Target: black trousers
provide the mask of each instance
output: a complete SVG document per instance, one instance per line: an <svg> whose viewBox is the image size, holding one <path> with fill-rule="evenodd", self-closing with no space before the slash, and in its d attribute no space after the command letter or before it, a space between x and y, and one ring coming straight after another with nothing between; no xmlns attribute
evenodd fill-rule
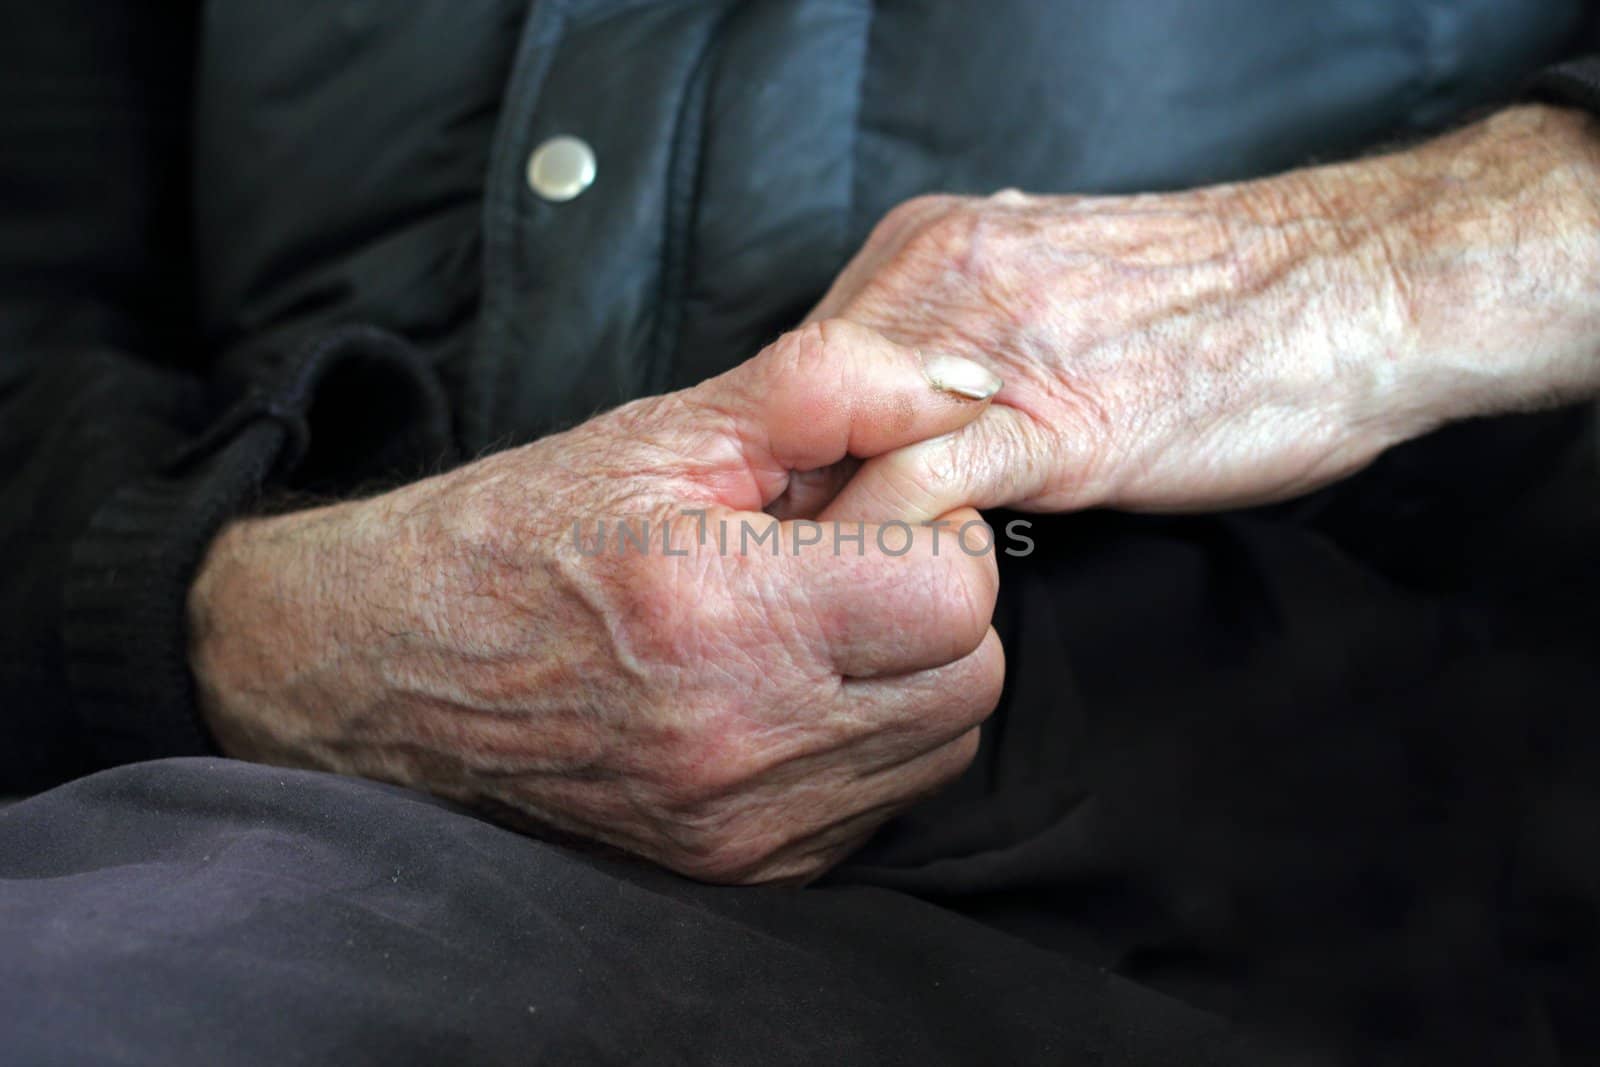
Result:
<svg viewBox="0 0 1600 1067"><path fill-rule="evenodd" d="M1247 514L1178 518L1089 515L1034 520L1035 555L1006 561L998 623L1008 644L1009 686L974 766L954 787L892 823L844 867L808 889L704 887L637 864L522 837L430 797L375 783L207 759L121 767L0 810L0 1061L8 1063L902 1063L913 1064L1600 1063L1600 502L1593 459L1570 419L1548 418L1476 426L1397 454L1369 475L1302 503Z"/></svg>

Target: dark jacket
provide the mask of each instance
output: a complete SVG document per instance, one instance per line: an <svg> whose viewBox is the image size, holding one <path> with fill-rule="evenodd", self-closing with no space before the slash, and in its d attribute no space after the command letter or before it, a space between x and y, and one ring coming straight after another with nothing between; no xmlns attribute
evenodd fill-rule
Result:
<svg viewBox="0 0 1600 1067"><path fill-rule="evenodd" d="M1270 0L992 1L919 0L458 0L170 3L63 0L8 8L0 58L0 791L30 790L114 762L206 750L185 661L183 595L205 545L222 523L278 490L356 493L541 434L626 398L690 384L740 361L802 314L886 209L923 192L1154 190L1257 175L1421 135L1515 95L1535 72L1584 48L1581 0L1343 0L1314 4ZM597 182L570 203L541 200L524 180L529 152L558 133L584 137L598 155Z"/></svg>

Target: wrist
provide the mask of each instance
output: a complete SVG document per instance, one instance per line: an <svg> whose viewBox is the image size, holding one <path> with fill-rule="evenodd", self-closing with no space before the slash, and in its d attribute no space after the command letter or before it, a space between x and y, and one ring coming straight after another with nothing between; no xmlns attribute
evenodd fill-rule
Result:
<svg viewBox="0 0 1600 1067"><path fill-rule="evenodd" d="M1584 113L1539 106L1514 108L1417 148L1387 156L1295 172L1218 191L1270 236L1274 254L1311 277L1336 355L1333 374L1345 421L1369 438L1374 452L1457 419L1562 403L1600 392L1600 128Z"/></svg>
<svg viewBox="0 0 1600 1067"><path fill-rule="evenodd" d="M1450 420L1551 405L1592 395L1600 386L1600 132L1587 114L1533 105L1515 108L1414 150L1348 167L1368 172L1357 186L1365 203L1352 206L1369 238L1361 243L1386 302L1395 306L1393 405L1425 429Z"/></svg>
<svg viewBox="0 0 1600 1067"><path fill-rule="evenodd" d="M203 717L223 751L240 759L348 773L426 787L447 795L469 796L475 760L499 761L507 744L535 749L552 768L584 757L588 740L580 720L540 714L546 702L568 700L589 666L572 634L590 622L584 602L554 590L553 565L541 546L556 543L544 520L527 523L528 500L541 497L513 453L501 453L476 464L362 501L235 523L218 536L191 587L188 605L191 664Z"/></svg>
<svg viewBox="0 0 1600 1067"><path fill-rule="evenodd" d="M341 686L353 681L355 663L339 673L321 669L346 646L351 597L338 595L349 567L341 532L352 504L269 517L238 520L226 527L213 542L188 592L189 659L201 715L221 749L230 756L264 762L295 763L303 726L298 715L330 716L340 711L342 693L327 691L331 683Z"/></svg>

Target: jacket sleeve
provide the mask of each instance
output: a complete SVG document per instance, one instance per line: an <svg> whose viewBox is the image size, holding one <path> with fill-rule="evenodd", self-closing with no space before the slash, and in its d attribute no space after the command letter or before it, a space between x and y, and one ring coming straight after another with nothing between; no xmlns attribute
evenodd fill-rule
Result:
<svg viewBox="0 0 1600 1067"><path fill-rule="evenodd" d="M1530 94L1533 98L1572 105L1600 114L1600 53L1573 59L1542 71L1533 81Z"/></svg>
<svg viewBox="0 0 1600 1067"><path fill-rule="evenodd" d="M188 198L190 86L195 40L195 5L169 0L63 0L47 5L0 2L0 251L0 794L26 792L114 763L208 751L210 744L195 712L184 630L185 593L207 545L219 527L273 485L284 485L319 437L320 471L373 469L375 426L415 450L447 448L446 406L432 372L408 344L359 324L328 329L246 372L223 375L194 329ZM375 397L388 401L391 416L378 422L349 416L349 408Z"/></svg>
<svg viewBox="0 0 1600 1067"><path fill-rule="evenodd" d="M1600 0L1588 0L1580 18L1580 22L1566 52L1564 61L1551 66L1538 73L1528 85L1523 95L1529 99L1574 106L1600 114Z"/></svg>

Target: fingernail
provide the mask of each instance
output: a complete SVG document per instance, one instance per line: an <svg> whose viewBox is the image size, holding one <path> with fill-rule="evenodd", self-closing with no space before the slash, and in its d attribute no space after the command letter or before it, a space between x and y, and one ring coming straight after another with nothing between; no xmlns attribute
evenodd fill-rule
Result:
<svg viewBox="0 0 1600 1067"><path fill-rule="evenodd" d="M925 376L932 386L936 389L976 400L986 400L994 396L1003 384L1001 379L982 365L966 359L946 354L931 354L923 353L922 359Z"/></svg>

